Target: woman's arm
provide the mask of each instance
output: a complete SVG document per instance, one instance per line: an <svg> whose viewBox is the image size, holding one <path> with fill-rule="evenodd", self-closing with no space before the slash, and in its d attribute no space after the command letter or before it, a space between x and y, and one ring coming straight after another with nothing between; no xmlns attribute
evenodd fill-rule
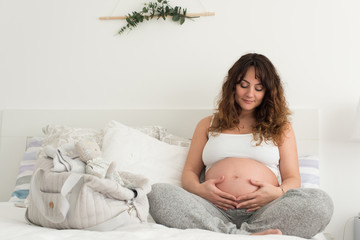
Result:
<svg viewBox="0 0 360 240"><path fill-rule="evenodd" d="M183 188L190 192L197 194L198 190L200 186L200 180L199 180L201 172L204 166L202 159L202 152L205 145L208 139L208 128L210 124L211 118L212 117L208 117L201 120L196 127L193 136L186 161L183 171L182 176L182 182Z"/></svg>
<svg viewBox="0 0 360 240"><path fill-rule="evenodd" d="M279 147L280 158L279 167L280 173L281 175L282 183L280 187L283 193L290 189L299 188L301 184L301 180L299 170L298 156L296 142L295 134L291 125L292 124L288 124L283 137L284 137L283 143Z"/></svg>
<svg viewBox="0 0 360 240"><path fill-rule="evenodd" d="M208 140L208 128L209 128L212 116L210 116L201 120L198 124L193 135L189 151L182 175L182 185L184 189L188 191L206 199L214 204L219 207L225 209L231 208L235 208L236 204L236 197L222 191L216 187L216 184L220 183L224 181L224 177L217 179L210 179L200 184L200 176L201 172L204 167L204 164L202 160L202 153L206 143Z"/></svg>
<svg viewBox="0 0 360 240"><path fill-rule="evenodd" d="M291 124L288 124L283 134L283 140L282 144L278 147L280 156L279 167L282 183L279 187L274 186L260 181L251 180L252 184L259 187L259 189L252 193L241 196L237 198L238 202L237 208L243 208L248 210L246 211L254 211L265 205L270 202L278 198L288 190L291 189L300 187L300 177L298 161L295 135Z"/></svg>

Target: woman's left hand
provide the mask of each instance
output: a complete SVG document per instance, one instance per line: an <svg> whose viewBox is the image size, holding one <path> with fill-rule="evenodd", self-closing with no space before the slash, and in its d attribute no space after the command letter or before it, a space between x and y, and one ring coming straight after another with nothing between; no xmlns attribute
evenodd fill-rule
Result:
<svg viewBox="0 0 360 240"><path fill-rule="evenodd" d="M271 184L251 179L250 182L253 185L258 187L258 189L254 192L248 194L242 195L237 197L236 201L239 203L236 207L237 208L243 209L247 209L247 212L255 211L257 210L268 203L280 197L283 193L280 187L277 187Z"/></svg>

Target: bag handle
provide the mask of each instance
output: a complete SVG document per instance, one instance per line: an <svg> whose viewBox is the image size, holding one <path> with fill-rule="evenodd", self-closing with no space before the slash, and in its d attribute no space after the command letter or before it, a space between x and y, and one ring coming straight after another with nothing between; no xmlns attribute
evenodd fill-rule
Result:
<svg viewBox="0 0 360 240"><path fill-rule="evenodd" d="M51 211L48 211L49 207L49 203L44 201L46 200L41 197L41 181L45 173L44 169L38 168L35 172L31 180L31 192L32 202L43 216L49 221L53 223L59 223L64 222L69 211L70 206L69 202L66 197L72 190L70 201L73 199L77 199L77 197L81 189L81 187L84 183L83 176L82 174L73 173L68 176L63 185L60 193L56 203L54 203L57 210L59 210L60 214L51 214Z"/></svg>

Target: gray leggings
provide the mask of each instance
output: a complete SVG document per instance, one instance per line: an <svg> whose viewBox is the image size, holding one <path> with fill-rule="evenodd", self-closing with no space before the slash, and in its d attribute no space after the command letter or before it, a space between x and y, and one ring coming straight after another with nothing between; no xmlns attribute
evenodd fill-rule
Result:
<svg viewBox="0 0 360 240"><path fill-rule="evenodd" d="M159 183L152 186L152 190L148 195L150 206L150 214L157 223L170 227L183 229L196 228L231 234L247 234L254 233L270 229L280 229L283 234L309 238L324 230L331 218L333 211L333 203L329 196L322 190L306 188L289 190L281 197L271 202L254 212L248 213L246 211L239 209L225 211L218 208L208 201L179 187L172 185Z"/></svg>

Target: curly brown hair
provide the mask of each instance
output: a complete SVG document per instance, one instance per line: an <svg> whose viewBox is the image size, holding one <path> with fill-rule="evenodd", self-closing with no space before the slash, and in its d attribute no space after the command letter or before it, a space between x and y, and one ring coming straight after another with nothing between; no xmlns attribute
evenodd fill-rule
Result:
<svg viewBox="0 0 360 240"><path fill-rule="evenodd" d="M259 146L263 141L271 141L277 146L282 143L282 136L286 127L288 127L290 111L287 105L281 81L279 76L274 66L268 58L260 54L250 53L242 56L229 70L228 74L224 81L218 102L218 107L214 115L213 123L208 130L214 133L218 133L228 129L238 128L240 122L239 118L242 110L240 106L235 100L236 85L243 79L248 69L252 66L255 68L255 76L261 82L265 89L265 94L261 104L255 110L255 126L253 126L253 138Z"/></svg>

